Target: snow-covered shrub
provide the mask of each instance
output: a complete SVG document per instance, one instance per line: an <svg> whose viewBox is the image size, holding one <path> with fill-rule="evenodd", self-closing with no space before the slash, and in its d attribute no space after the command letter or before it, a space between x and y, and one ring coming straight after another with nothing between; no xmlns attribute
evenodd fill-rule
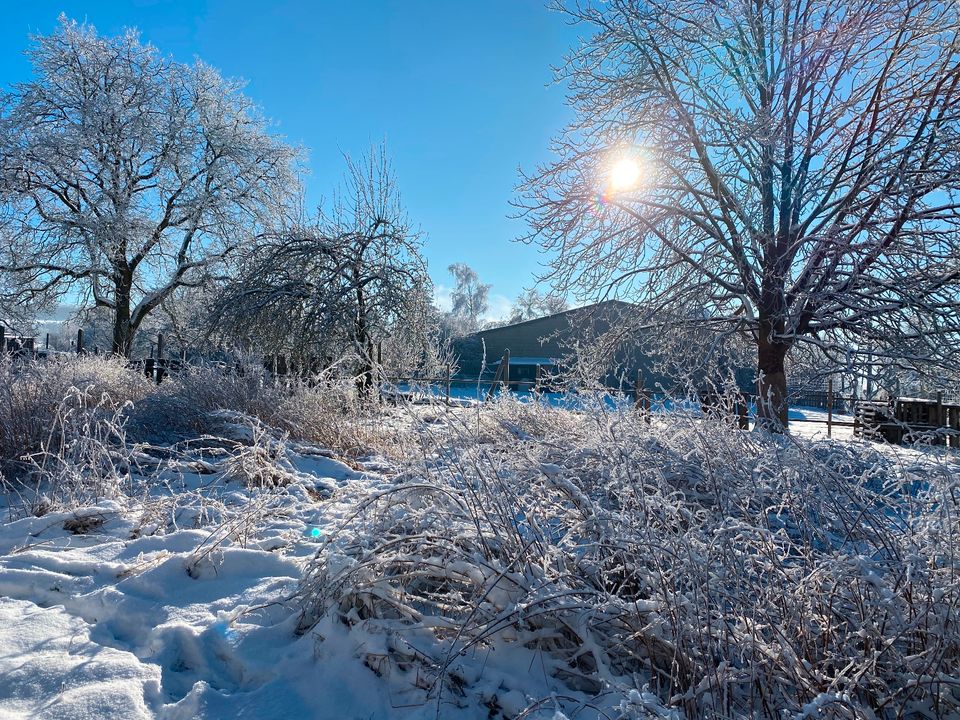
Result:
<svg viewBox="0 0 960 720"><path fill-rule="evenodd" d="M183 435L201 432L216 432L220 423L219 410L230 410L254 418L296 439L310 441L341 452L356 455L383 451L390 447L389 436L373 420L376 409L365 408L357 397L356 384L350 379L339 379L322 375L309 381L291 379L277 382L258 364L246 364L239 371L207 366L187 366L181 374L162 385L134 414L133 422L143 433Z"/></svg>
<svg viewBox="0 0 960 720"><path fill-rule="evenodd" d="M57 421L64 411L64 403L75 405L73 412L92 412L100 414L123 407L126 403L139 401L152 391L152 385L139 373L127 368L124 362L111 356L84 356L40 362L13 360L8 356L0 356L0 460L5 463L18 462L25 456L38 451L51 440L51 432L58 426Z"/></svg>
<svg viewBox="0 0 960 720"><path fill-rule="evenodd" d="M285 486L294 479L289 462L286 456L286 437L275 437L269 428L265 427L254 418L248 418L250 431L249 443L238 443L223 464L222 471L225 478L239 480L248 487L259 488L273 488Z"/></svg>
<svg viewBox="0 0 960 720"><path fill-rule="evenodd" d="M356 629L373 670L389 664L393 680L420 689L422 702L443 702L483 691L486 658L525 652L550 677L561 711L587 701L606 708L608 717L652 717L668 709L687 717L951 717L960 712L960 629L955 618L960 602L960 470L952 459L933 453L881 450L872 445L782 438L740 431L721 421L673 415L647 424L636 412L597 406L590 412L574 413L502 400L481 421L473 410L452 419L446 433L432 433L421 457L397 477L395 487L350 498L357 506L323 544L303 579L301 631L335 622ZM515 693L532 708L544 707L523 676L500 678L490 717L520 717Z"/></svg>
<svg viewBox="0 0 960 720"><path fill-rule="evenodd" d="M33 513L42 514L53 509L71 509L93 504L104 499L115 499L129 494L135 462L135 448L127 443L124 414L129 405L120 405L106 392L98 393L89 386L83 389L69 387L54 413L47 434L38 451L24 457L27 462L34 492Z"/></svg>
<svg viewBox="0 0 960 720"><path fill-rule="evenodd" d="M379 407L366 407L358 397L355 383L351 380L329 380L316 386L299 383L286 394L278 407L275 421L278 426L295 438L310 441L352 456L371 454L392 454L396 448L395 435L379 419Z"/></svg>

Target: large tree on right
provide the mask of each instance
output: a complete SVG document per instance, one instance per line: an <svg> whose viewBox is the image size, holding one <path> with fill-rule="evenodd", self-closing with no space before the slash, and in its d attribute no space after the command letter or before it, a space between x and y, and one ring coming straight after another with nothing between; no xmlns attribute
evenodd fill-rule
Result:
<svg viewBox="0 0 960 720"><path fill-rule="evenodd" d="M774 428L787 425L785 359L794 345L811 342L833 356L882 362L891 346L909 360L946 360L960 330L960 136L960 23L957 3L924 0L612 0L557 7L589 30L561 69L576 117L555 142L556 160L525 180L521 205L532 227L528 238L554 253L549 275L560 289L629 293L660 318L704 319L727 332L749 333L755 341L761 417Z"/></svg>

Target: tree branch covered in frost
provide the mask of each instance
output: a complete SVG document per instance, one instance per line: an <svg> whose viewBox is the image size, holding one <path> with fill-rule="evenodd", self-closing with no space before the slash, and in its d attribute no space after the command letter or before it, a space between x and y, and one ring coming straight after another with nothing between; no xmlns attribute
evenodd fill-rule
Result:
<svg viewBox="0 0 960 720"><path fill-rule="evenodd" d="M296 183L291 171L297 153L271 134L254 104L241 93L241 83L222 79L216 70L200 62L187 66L163 57L131 30L116 38L100 38L92 27L61 18L59 29L51 36L38 36L29 54L35 77L4 96L0 107L0 217L5 227L0 268L17 281L11 295L23 301L80 291L89 304L108 309L114 317L113 351L127 356L133 336L145 318L180 286L195 284L257 232L281 218Z"/></svg>
<svg viewBox="0 0 960 720"><path fill-rule="evenodd" d="M343 185L328 205L320 208L317 219L270 236L249 259L240 278L228 284L215 308L215 317L229 333L300 354L324 352L335 358L347 352L358 358L360 371L369 386L379 342L410 353L415 346L425 355L436 354L437 319L430 303L432 287L421 252L422 237L405 212L397 181L384 147L379 147L358 162L348 159Z"/></svg>
<svg viewBox="0 0 960 720"><path fill-rule="evenodd" d="M570 56L558 75L568 83L576 119L555 141L556 162L538 169L524 184L521 209L532 225L528 240L556 252L549 276L558 287L589 293L618 291L631 294L668 325L671 318L723 319L727 330L753 336L766 415L785 421L785 355L797 343L811 344L841 360L848 351L869 359L897 357L905 339L912 360L948 363L960 337L960 295L957 113L960 103L957 5L933 0L841 0L634 2L616 0L606 3L557 3L558 8L593 33ZM633 187L617 188L610 174L624 156L639 166L640 181Z"/></svg>

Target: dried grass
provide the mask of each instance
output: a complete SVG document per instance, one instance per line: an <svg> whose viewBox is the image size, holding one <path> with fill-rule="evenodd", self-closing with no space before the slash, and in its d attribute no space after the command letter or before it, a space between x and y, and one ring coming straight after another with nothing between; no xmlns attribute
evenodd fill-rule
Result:
<svg viewBox="0 0 960 720"><path fill-rule="evenodd" d="M426 701L465 692L457 658L476 649L534 648L549 658L546 668L562 686L591 698L614 692L631 712L610 717L644 717L641 699L691 718L768 717L955 717L960 711L960 558L960 470L945 455L881 452L870 445L796 440L738 431L727 423L678 415L648 424L636 412L596 406L587 412L573 413L505 400L438 437L428 438L393 489L357 496L355 514L328 537L302 582L302 632L324 618L389 634L395 647L415 645L416 657L394 658L401 666L414 667Z"/></svg>

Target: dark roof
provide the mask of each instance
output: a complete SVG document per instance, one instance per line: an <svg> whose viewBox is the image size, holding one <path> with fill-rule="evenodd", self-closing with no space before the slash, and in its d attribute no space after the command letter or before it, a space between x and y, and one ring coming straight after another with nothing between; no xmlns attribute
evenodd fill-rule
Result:
<svg viewBox="0 0 960 720"><path fill-rule="evenodd" d="M480 330L472 334L477 336L496 331L521 327L551 319L559 318L564 316L577 315L588 315L599 311L603 308L616 308L622 310L631 310L637 307L630 303L618 300L606 300L595 303L570 309L549 315L542 316L519 322Z"/></svg>

